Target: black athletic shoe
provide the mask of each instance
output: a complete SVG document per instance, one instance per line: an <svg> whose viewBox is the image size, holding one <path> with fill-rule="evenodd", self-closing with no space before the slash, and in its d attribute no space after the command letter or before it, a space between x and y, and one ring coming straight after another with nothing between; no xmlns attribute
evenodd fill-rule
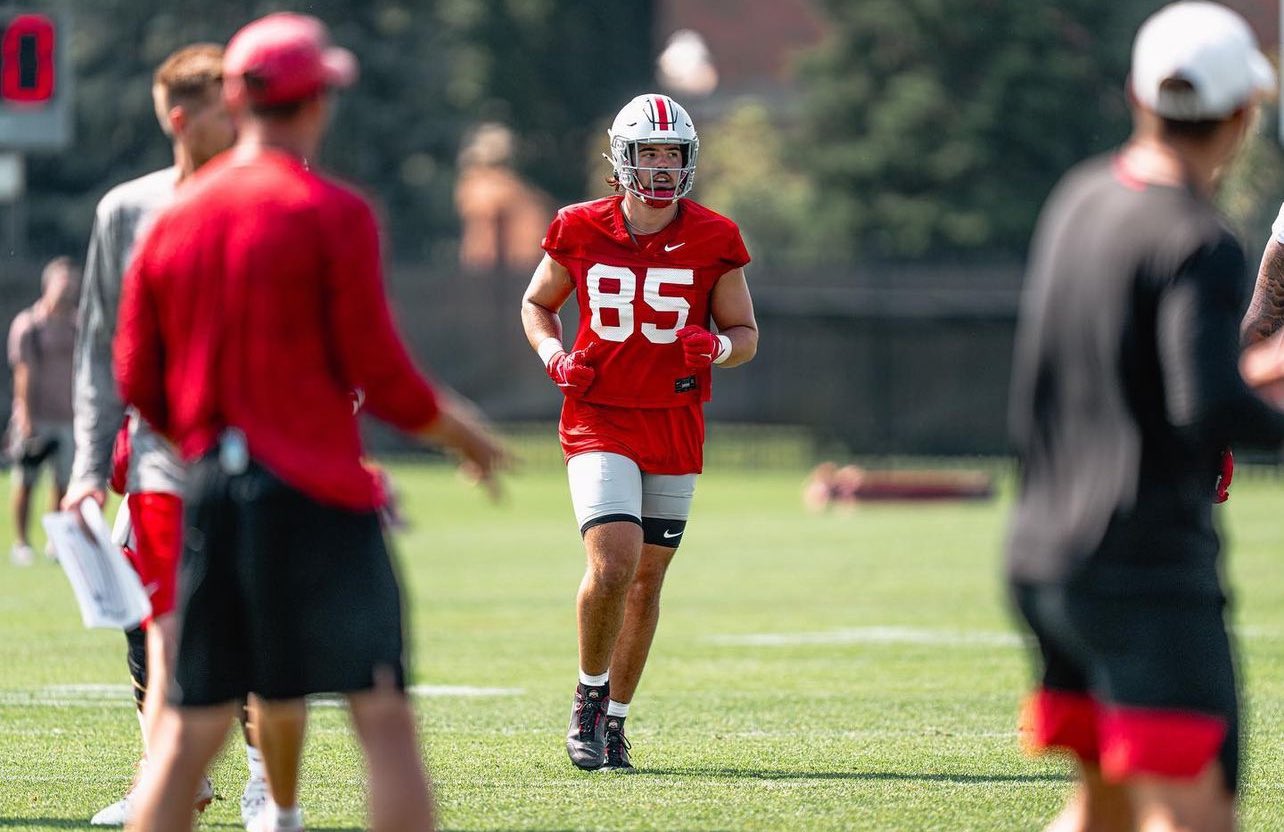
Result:
<svg viewBox="0 0 1284 832"><path fill-rule="evenodd" d="M620 717L607 716L604 735L605 740L606 758L601 770L606 771L614 771L631 772L635 770L631 762L630 755L631 744L624 733L624 718Z"/></svg>
<svg viewBox="0 0 1284 832"><path fill-rule="evenodd" d="M567 737L567 750L573 765L585 770L596 770L602 766L606 758L606 750L604 734L605 711L609 696L609 685L591 686L579 684L576 689Z"/></svg>

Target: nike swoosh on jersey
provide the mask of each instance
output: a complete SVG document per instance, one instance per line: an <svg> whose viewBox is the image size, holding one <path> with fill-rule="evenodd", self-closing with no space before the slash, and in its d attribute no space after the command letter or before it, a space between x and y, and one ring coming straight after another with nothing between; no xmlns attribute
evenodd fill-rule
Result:
<svg viewBox="0 0 1284 832"><path fill-rule="evenodd" d="M664 245L664 249L666 252L670 252L679 248L685 244L685 242L681 242L674 245L666 244Z"/></svg>

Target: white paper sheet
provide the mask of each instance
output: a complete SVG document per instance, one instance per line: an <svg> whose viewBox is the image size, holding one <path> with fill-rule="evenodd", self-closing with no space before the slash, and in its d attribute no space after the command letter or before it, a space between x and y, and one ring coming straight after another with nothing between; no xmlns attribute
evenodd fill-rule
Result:
<svg viewBox="0 0 1284 832"><path fill-rule="evenodd" d="M132 629L151 613L150 603L137 574L112 539L99 505L91 499L82 501L80 516L73 512L58 512L46 514L41 520L76 596L85 626L118 629Z"/></svg>

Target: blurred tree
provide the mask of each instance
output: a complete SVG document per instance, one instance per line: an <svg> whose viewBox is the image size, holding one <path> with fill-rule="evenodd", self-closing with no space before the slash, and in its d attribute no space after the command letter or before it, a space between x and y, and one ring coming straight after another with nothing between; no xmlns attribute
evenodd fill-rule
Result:
<svg viewBox="0 0 1284 832"><path fill-rule="evenodd" d="M762 103L747 100L716 121L698 125L701 141L695 197L704 204L733 218L739 225L756 267L791 269L825 262L826 241L844 231L832 222L834 216L821 209L816 183L802 173L788 126L777 124L772 112Z"/></svg>
<svg viewBox="0 0 1284 832"><path fill-rule="evenodd" d="M1264 107L1258 128L1249 139L1246 147L1227 172L1219 190L1218 201L1243 239L1248 251L1250 261L1256 266L1256 257L1264 247L1284 196L1284 153L1279 142L1277 110L1273 107Z"/></svg>
<svg viewBox="0 0 1284 832"><path fill-rule="evenodd" d="M832 258L914 258L1023 252L1040 205L1057 177L1074 161L1126 138L1128 119L1123 87L1133 31L1156 4L1147 0L1064 0L1055 4L1013 0L818 0L831 25L826 40L802 61L803 113L797 155L814 180L830 223L842 230L826 244Z"/></svg>
<svg viewBox="0 0 1284 832"><path fill-rule="evenodd" d="M96 201L113 185L168 163L169 149L150 109L150 79L155 66L173 49L198 40L224 42L242 25L260 14L286 9L314 14L329 23L335 40L357 53L363 71L355 89L340 96L333 127L322 154L323 166L367 189L383 211L394 251L404 258L453 264L458 224L452 201L454 166L461 138L475 122L505 121L518 134L518 167L559 202L582 199L582 151L594 122L649 85L653 47L651 37L654 0L524 0L305 0L74 0L73 62L77 76L76 145L66 153L29 158L28 222L34 255L83 251ZM56 0L23 0L24 8Z"/></svg>

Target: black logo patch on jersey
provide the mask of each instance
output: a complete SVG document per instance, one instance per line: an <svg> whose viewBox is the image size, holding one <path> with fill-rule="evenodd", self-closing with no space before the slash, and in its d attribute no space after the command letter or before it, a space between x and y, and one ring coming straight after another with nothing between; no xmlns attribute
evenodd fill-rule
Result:
<svg viewBox="0 0 1284 832"><path fill-rule="evenodd" d="M674 386L675 393L682 393L696 390L698 386L697 377L694 375L689 376L676 379Z"/></svg>

